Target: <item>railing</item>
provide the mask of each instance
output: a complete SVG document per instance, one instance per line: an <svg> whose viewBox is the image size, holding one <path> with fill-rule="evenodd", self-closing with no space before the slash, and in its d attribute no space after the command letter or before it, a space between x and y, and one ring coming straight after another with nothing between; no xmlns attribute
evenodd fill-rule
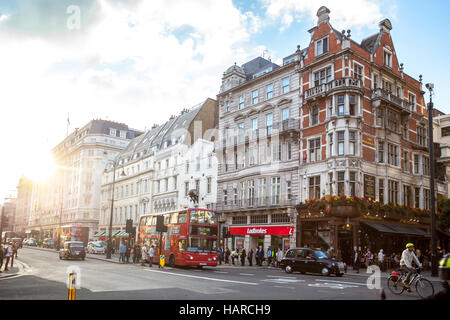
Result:
<svg viewBox="0 0 450 320"><path fill-rule="evenodd" d="M225 203L223 201L213 204L214 210L221 211L232 211L246 209L252 209L263 208L278 207L293 206L297 204L296 198L292 195L289 200L284 194L284 196L272 197L269 196L260 198L250 198L234 202L232 198Z"/></svg>
<svg viewBox="0 0 450 320"><path fill-rule="evenodd" d="M378 88L373 91L372 96L372 100L383 100L400 109L405 112L410 113L413 109L411 104L406 102L402 99L392 94L391 93L380 88Z"/></svg>
<svg viewBox="0 0 450 320"><path fill-rule="evenodd" d="M321 95L326 95L330 91L334 89L349 88L362 89L363 87L361 79L345 77L347 78L341 78L333 80L331 82L317 86L305 91L304 96L305 100L313 99Z"/></svg>

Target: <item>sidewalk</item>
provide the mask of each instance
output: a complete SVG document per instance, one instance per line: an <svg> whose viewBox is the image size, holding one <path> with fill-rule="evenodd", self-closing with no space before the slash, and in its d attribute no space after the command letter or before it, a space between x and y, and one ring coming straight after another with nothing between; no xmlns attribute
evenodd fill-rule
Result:
<svg viewBox="0 0 450 320"><path fill-rule="evenodd" d="M14 276L21 274L21 272L23 271L23 267L22 269L20 262L16 261L16 259L15 257L13 266L11 269L11 262L9 262L8 267L8 271L6 271L4 270L6 261L6 258L3 262L3 264L1 268L0 279L8 278Z"/></svg>

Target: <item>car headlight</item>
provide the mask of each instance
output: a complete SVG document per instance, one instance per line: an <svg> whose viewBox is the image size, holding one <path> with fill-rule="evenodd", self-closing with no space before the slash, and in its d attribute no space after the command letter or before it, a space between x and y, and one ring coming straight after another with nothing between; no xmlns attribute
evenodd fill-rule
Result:
<svg viewBox="0 0 450 320"><path fill-rule="evenodd" d="M216 261L216 257L213 257L213 260Z"/></svg>
<svg viewBox="0 0 450 320"><path fill-rule="evenodd" d="M190 256L190 260L193 260L195 258L192 256Z"/></svg>

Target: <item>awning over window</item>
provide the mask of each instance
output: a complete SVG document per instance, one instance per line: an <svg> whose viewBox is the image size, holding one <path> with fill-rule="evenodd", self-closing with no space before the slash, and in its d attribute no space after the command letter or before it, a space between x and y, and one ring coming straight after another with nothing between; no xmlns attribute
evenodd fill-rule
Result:
<svg viewBox="0 0 450 320"><path fill-rule="evenodd" d="M361 220L361 224L362 223L380 232L385 233L389 233L400 234L418 236L429 237L432 235L430 235L423 230L419 228L411 227L407 226L389 225L388 225L378 222L369 221Z"/></svg>
<svg viewBox="0 0 450 320"><path fill-rule="evenodd" d="M105 235L106 232L104 231L98 231L94 236L96 237Z"/></svg>
<svg viewBox="0 0 450 320"><path fill-rule="evenodd" d="M116 235L119 236L129 236L127 235L129 234L124 231L118 231L120 232Z"/></svg>

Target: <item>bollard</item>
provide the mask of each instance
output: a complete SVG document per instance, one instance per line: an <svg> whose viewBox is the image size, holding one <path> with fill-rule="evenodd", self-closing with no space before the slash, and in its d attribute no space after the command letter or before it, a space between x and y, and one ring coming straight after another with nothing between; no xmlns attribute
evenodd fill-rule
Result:
<svg viewBox="0 0 450 320"><path fill-rule="evenodd" d="M70 273L69 276L69 283L68 296L68 300L75 300L76 298L76 273Z"/></svg>
<svg viewBox="0 0 450 320"><path fill-rule="evenodd" d="M160 255L160 262L159 267L162 268L164 267L165 263L165 257L164 255Z"/></svg>

